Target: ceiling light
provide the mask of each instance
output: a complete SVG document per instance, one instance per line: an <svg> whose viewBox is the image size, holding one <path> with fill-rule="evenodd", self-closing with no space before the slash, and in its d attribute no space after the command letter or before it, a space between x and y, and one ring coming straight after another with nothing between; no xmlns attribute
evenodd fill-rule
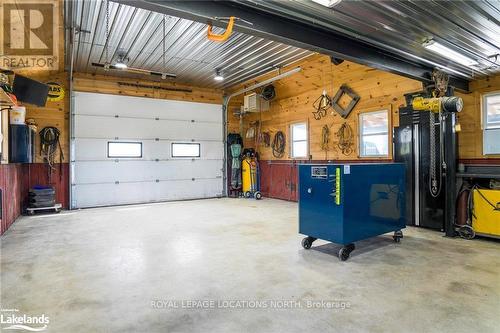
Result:
<svg viewBox="0 0 500 333"><path fill-rule="evenodd" d="M217 81L223 81L224 79L224 78L221 73L220 70L216 69L215 71L215 75L214 80Z"/></svg>
<svg viewBox="0 0 500 333"><path fill-rule="evenodd" d="M118 61L114 66L119 69L126 69L128 67L127 64L126 64L122 61Z"/></svg>
<svg viewBox="0 0 500 333"><path fill-rule="evenodd" d="M423 42L422 46L431 51L441 55L453 61L466 66L474 66L479 65L477 61L464 55L445 46L437 42L432 39Z"/></svg>
<svg viewBox="0 0 500 333"><path fill-rule="evenodd" d="M343 0L312 0L312 1L321 5L327 7L331 8L335 6Z"/></svg>
<svg viewBox="0 0 500 333"><path fill-rule="evenodd" d="M122 52L118 53L116 64L115 62L114 66L115 68L124 70L128 68L127 63L129 59L127 58L125 53Z"/></svg>

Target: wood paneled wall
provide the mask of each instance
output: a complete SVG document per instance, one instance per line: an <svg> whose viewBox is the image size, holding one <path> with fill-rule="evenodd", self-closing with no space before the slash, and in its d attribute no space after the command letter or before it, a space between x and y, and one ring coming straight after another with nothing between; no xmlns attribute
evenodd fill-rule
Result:
<svg viewBox="0 0 500 333"><path fill-rule="evenodd" d="M60 132L60 140L64 158L63 163L69 161L68 145L69 139L69 88L68 75L64 72L60 72L56 73L42 73L29 75L29 77L44 83L49 82L56 82L62 85L65 91L65 96L61 101L53 102L48 100L44 107L39 107L31 105L26 105L26 120L32 119L37 126L37 131L39 131L45 127L52 126L58 128ZM40 153L40 140L38 132L35 139L35 162L40 163L44 162ZM58 153L55 157L55 162L59 163L59 150Z"/></svg>
<svg viewBox="0 0 500 333"><path fill-rule="evenodd" d="M346 61L337 66L332 64L328 56L320 55L314 55L298 63L283 69L283 72L298 66L302 68L300 72L274 83L276 90L277 98L271 102L270 111L245 115L243 125L243 135L249 127L250 122L260 121L262 130L271 133L271 139L278 130L285 132L287 139L287 150L283 159L289 159L289 125L294 122L307 121L309 125L310 155L313 160L348 160L359 159L358 118L359 113L363 112L381 110L389 110L392 125L398 125L398 107L405 103L403 94L422 90L422 86L420 82ZM315 120L312 113L314 109L312 105L325 88L330 97L334 95L342 84L346 84L354 90L361 98L357 105L347 119L343 118L330 108L327 116L320 120ZM344 122L348 123L353 131L353 152L345 156L337 147L338 139L335 134ZM239 107L242 102L242 96L230 102L228 118L229 130L235 132L239 131L239 119L232 114L233 110ZM329 151L320 150L322 129L325 124L330 130L331 147ZM262 160L274 160L271 149L259 145L258 150ZM230 90L235 91L265 79L271 76L262 77ZM245 146L254 146L253 140L245 140ZM349 98L343 98L340 102L344 106L349 102ZM391 154L386 159L393 158Z"/></svg>
<svg viewBox="0 0 500 333"><path fill-rule="evenodd" d="M337 66L331 64L329 57L322 55L314 55L281 70L284 71L300 66L302 71L274 83L278 97L271 102L270 111L245 115L243 122L243 137L251 122L260 121L262 130L270 133L272 138L278 130L285 131L287 138L287 150L282 160L289 159L289 124L299 121L307 121L309 125L310 151L313 160L362 160L359 156L358 115L362 112L386 109L390 111L392 116L392 127L399 126L398 108L405 103L404 94L422 90L422 84L418 81L346 61ZM464 101L464 109L458 116L462 131L458 133L460 159L498 159L500 155L485 156L482 154L481 95L486 92L500 91L500 75L471 82L470 88L472 92L468 94L457 93ZM362 97L346 121L331 109L328 116L318 121L312 116L313 104L325 88L332 97L343 83L349 86ZM345 121L352 127L354 134L354 151L349 155L343 155L336 147L337 139L334 134ZM228 110L228 127L230 132L239 132L239 118L233 115L233 111L239 108L243 101L243 97L239 96L231 100ZM329 125L333 147L328 153L320 149L321 131L324 125ZM277 71L228 89L232 92L262 81L278 74ZM275 160L270 149L259 145L258 150L262 160ZM254 139L244 141L248 148L255 146ZM349 99L342 99L341 104L345 105Z"/></svg>
<svg viewBox="0 0 500 333"><path fill-rule="evenodd" d="M461 131L458 136L459 144L459 159L483 159L487 160L494 159L499 160L500 154L496 155L483 155L483 136L482 113L481 103L483 94L496 91L500 92L500 74L495 76L485 78L471 82L470 87L472 93L468 94L462 94L458 93L456 94L464 99L464 109L458 116L459 122L461 126Z"/></svg>
<svg viewBox="0 0 500 333"><path fill-rule="evenodd" d="M219 104L222 104L222 91L214 89L189 86L172 82L156 82L144 80L136 80L119 77L79 73L75 73L74 78L74 90L79 91L132 96L185 101ZM119 82L155 87L178 89L188 89L192 92L174 91L152 88L137 88L132 86L122 85Z"/></svg>

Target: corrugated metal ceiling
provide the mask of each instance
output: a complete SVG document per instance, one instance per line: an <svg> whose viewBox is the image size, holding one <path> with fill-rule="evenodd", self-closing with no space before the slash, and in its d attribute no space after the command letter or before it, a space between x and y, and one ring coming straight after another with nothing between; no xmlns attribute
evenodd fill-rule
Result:
<svg viewBox="0 0 500 333"><path fill-rule="evenodd" d="M178 77L172 81L206 87L223 88L237 84L270 71L275 67L287 65L312 54L312 52L290 46L235 32L225 43L210 42L206 37L207 25L169 16L165 17L165 65L163 61L163 41L164 31L162 14L111 2L109 4L109 38L106 40L106 2L101 0L74 0L71 5L73 11L71 15L74 24L89 33L81 32L75 42L75 50L74 71L79 72L104 74L153 79L153 77L128 73L117 70L106 72L101 68L92 67L93 62L102 63L106 62L106 48L109 61L116 61L118 53L125 53L128 59L128 66L154 71L174 73ZM223 82L214 82L215 68L220 68L225 78ZM219 33L223 30L215 27L214 31Z"/></svg>
<svg viewBox="0 0 500 333"><path fill-rule="evenodd" d="M436 66L447 69L450 73L471 79L477 77L500 72L500 0L468 1L362 1L343 0L333 8L328 8L308 0L297 0L285 1L269 0L263 1L259 0L249 1L243 0L235 2L298 20L309 22L322 27L340 32L353 38L361 40L427 65ZM432 38L438 42L479 62L479 66L473 68L461 65L424 48L422 44L427 38Z"/></svg>

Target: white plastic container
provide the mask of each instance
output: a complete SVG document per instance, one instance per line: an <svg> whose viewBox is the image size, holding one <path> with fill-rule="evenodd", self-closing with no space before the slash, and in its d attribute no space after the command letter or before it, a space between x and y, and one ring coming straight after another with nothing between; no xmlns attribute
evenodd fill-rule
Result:
<svg viewBox="0 0 500 333"><path fill-rule="evenodd" d="M26 110L27 109L23 106L14 106L10 111L10 124L25 124Z"/></svg>

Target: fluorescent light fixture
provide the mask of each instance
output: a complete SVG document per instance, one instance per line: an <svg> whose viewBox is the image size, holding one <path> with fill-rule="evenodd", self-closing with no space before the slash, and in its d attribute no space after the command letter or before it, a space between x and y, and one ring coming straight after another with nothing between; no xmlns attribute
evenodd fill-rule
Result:
<svg viewBox="0 0 500 333"><path fill-rule="evenodd" d="M422 44L425 48L431 51L441 55L453 61L458 63L469 67L478 65L479 63L475 60L466 56L447 47L437 42L432 39L426 41Z"/></svg>
<svg viewBox="0 0 500 333"><path fill-rule="evenodd" d="M331 8L335 6L343 0L312 0L312 1L321 5L327 7Z"/></svg>
<svg viewBox="0 0 500 333"><path fill-rule="evenodd" d="M216 69L215 71L215 75L214 80L217 81L223 81L224 79L224 78L221 73L220 70Z"/></svg>
<svg viewBox="0 0 500 333"><path fill-rule="evenodd" d="M117 62L114 66L119 69L126 69L128 67L124 62L120 60L120 61Z"/></svg>

